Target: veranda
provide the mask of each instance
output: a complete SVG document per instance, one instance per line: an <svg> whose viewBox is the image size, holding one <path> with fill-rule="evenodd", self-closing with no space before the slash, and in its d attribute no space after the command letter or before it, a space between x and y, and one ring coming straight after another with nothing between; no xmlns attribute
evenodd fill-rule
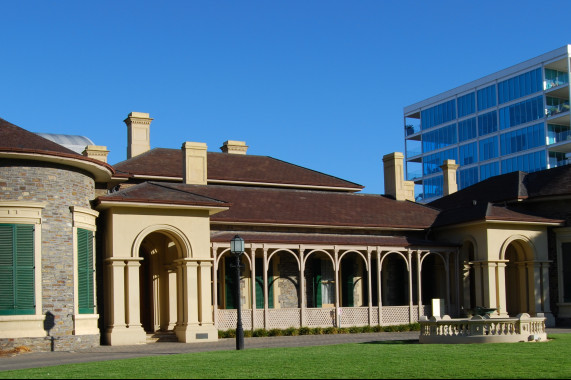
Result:
<svg viewBox="0 0 571 380"><path fill-rule="evenodd" d="M422 316L432 316L431 298L445 299L444 313L457 316L459 312L459 294L456 282L458 278L457 249L448 247L413 249L404 247L372 246L326 246L250 244L242 256L241 281L242 324L244 329L280 329L306 327L341 327L409 324L418 322ZM218 330L235 329L237 322L237 312L234 298L235 286L232 280L232 267L228 245L214 244L212 250L214 259L213 272L214 323Z"/></svg>

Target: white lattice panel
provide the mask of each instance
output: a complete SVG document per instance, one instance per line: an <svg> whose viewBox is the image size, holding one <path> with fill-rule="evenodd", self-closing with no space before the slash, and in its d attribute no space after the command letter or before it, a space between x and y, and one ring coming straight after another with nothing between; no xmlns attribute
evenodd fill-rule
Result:
<svg viewBox="0 0 571 380"><path fill-rule="evenodd" d="M381 310L382 316L382 325L393 325L408 324L410 323L409 306L383 306Z"/></svg>
<svg viewBox="0 0 571 380"><path fill-rule="evenodd" d="M372 308L371 321L371 325L374 326L379 324L379 312L378 307L374 307Z"/></svg>
<svg viewBox="0 0 571 380"><path fill-rule="evenodd" d="M344 307L340 309L340 318L342 327L363 326L369 325L369 311L368 307Z"/></svg>
<svg viewBox="0 0 571 380"><path fill-rule="evenodd" d="M268 324L267 329L271 329L275 328L284 329L291 327L300 327L300 309L296 308L290 309L268 309Z"/></svg>
<svg viewBox="0 0 571 380"><path fill-rule="evenodd" d="M236 328L237 320L237 310L233 309L228 310L226 309L218 309L217 329L221 330L225 330L232 329Z"/></svg>
<svg viewBox="0 0 571 380"><path fill-rule="evenodd" d="M237 309L219 309L218 314L217 329L221 330L236 329L237 323ZM252 329L252 311L248 309L246 310L242 310L242 323L243 329Z"/></svg>
<svg viewBox="0 0 571 380"><path fill-rule="evenodd" d="M416 305L417 306L413 306L412 311L412 318L411 323L415 323L419 321L418 312L418 306Z"/></svg>
<svg viewBox="0 0 571 380"><path fill-rule="evenodd" d="M305 315L304 324L308 327L331 327L335 326L335 308L306 308L305 311Z"/></svg>
<svg viewBox="0 0 571 380"><path fill-rule="evenodd" d="M255 314L254 323L255 321L254 329L260 329L264 328L264 310L262 309L257 309L255 310Z"/></svg>

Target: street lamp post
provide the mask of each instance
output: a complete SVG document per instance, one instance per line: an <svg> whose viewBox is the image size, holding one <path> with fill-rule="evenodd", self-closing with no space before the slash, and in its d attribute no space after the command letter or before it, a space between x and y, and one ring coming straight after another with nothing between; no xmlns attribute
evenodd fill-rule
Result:
<svg viewBox="0 0 571 380"><path fill-rule="evenodd" d="M240 277L240 258L244 251L244 241L239 235L235 235L235 236L231 241L230 249L235 259L235 278L236 290L237 314L236 341L236 350L244 350L244 333L242 324L241 311L241 300Z"/></svg>

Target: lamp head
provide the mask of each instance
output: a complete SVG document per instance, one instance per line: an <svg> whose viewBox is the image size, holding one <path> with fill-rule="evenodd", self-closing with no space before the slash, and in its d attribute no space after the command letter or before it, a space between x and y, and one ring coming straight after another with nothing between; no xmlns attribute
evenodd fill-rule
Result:
<svg viewBox="0 0 571 380"><path fill-rule="evenodd" d="M232 254L239 256L244 253L244 245L245 247L244 239L242 239L239 235L235 235L235 237L231 240L230 245L230 249Z"/></svg>

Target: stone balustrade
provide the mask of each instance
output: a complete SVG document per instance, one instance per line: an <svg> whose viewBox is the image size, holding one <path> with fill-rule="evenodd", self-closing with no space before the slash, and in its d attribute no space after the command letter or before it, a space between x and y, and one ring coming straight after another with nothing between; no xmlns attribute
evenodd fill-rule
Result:
<svg viewBox="0 0 571 380"><path fill-rule="evenodd" d="M432 317L429 319L421 319L419 322L421 326L419 341L421 343L503 343L537 341L547 341L547 336L545 326L545 322L546 318L542 316L532 317L526 313L522 313L513 318L495 318L477 315L471 318L457 319L451 319L448 315L442 318Z"/></svg>

